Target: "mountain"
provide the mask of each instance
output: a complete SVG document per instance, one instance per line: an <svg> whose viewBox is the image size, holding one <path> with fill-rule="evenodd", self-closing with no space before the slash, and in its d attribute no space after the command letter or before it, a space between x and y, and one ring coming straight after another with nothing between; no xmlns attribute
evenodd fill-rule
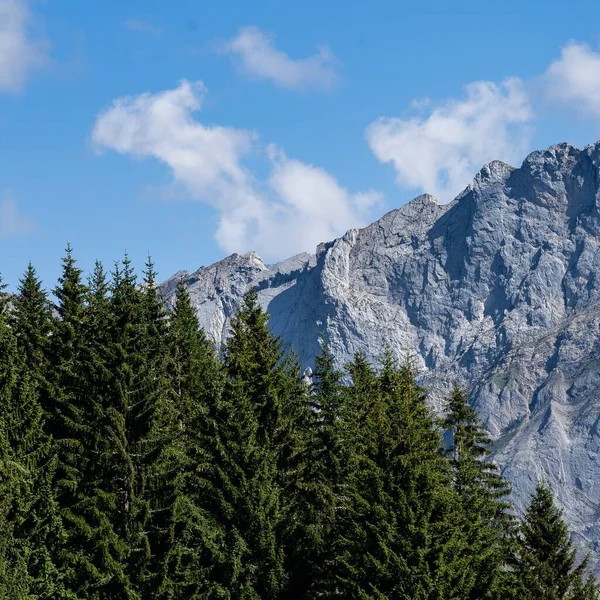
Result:
<svg viewBox="0 0 600 600"><path fill-rule="evenodd" d="M270 313L272 330L295 348L304 366L311 366L322 334L341 365L359 348L376 360L386 344L400 357L413 352L437 408L455 380L463 385L495 440L495 458L513 485L515 506L522 510L540 477L551 485L580 546L596 550L600 536L600 179L600 142L580 150L566 143L530 154L518 169L497 160L483 167L469 186L449 205L439 205L433 196L422 195L365 228L349 230L342 238L319 245L315 254L302 254L275 265L265 265L257 254L234 255L193 273L180 272L163 284L170 297L180 277L184 277L202 325L218 345L228 333L229 320L244 294L255 285L262 304ZM598 568L600 554L593 554Z"/></svg>

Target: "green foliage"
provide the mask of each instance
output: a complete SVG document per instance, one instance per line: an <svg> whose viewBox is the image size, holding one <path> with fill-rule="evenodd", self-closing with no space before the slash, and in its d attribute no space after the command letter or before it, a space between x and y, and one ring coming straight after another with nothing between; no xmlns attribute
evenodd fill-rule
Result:
<svg viewBox="0 0 600 600"><path fill-rule="evenodd" d="M53 320L50 303L33 266L30 262L24 276L20 281L17 295L13 299L13 309L9 315L10 322L25 366L37 385L42 385L47 374L48 360L48 352L51 336Z"/></svg>
<svg viewBox="0 0 600 600"><path fill-rule="evenodd" d="M22 492L27 476L27 469L16 460L11 446L8 429L13 419L13 396L17 381L17 375L15 367L17 356L16 341L6 322L6 313L8 298L4 291L5 287L0 280L0 355L2 359L0 363L0 530L0 598L29 599L30 580L25 559L24 541L16 537L17 516L16 511L18 497Z"/></svg>
<svg viewBox="0 0 600 600"><path fill-rule="evenodd" d="M452 443L446 452L451 462L453 485L458 498L460 522L465 544L463 551L465 561L463 569L464 598L481 599L506 597L507 590L512 584L504 568L513 550L512 545L514 521L509 512L510 504L505 500L510 492L509 485L498 472L496 465L486 460L491 451L491 438L480 422L476 411L469 405L465 392L455 385L447 402L447 413L444 425L452 437Z"/></svg>
<svg viewBox="0 0 600 600"><path fill-rule="evenodd" d="M516 572L520 597L526 600L542 598L546 600L567 600L598 598L598 589L593 578L584 581L587 564L586 558L576 567L576 551L571 543L566 525L563 521L561 511L555 506L551 491L541 482L537 487L520 527L519 545Z"/></svg>
<svg viewBox="0 0 600 600"><path fill-rule="evenodd" d="M54 484L57 462L53 441L46 427L45 417L49 414L43 409L42 398L49 409L48 358L49 340L52 322L47 299L33 268L30 264L21 282L10 317L11 330L6 327L2 316L4 376L1 422L4 436L9 448L7 461L19 475L12 481L12 500L9 514L12 536L19 551L19 562L27 571L26 587L31 595L42 597L68 598L73 597L64 586L64 580L67 575L61 559L66 536L54 494Z"/></svg>
<svg viewBox="0 0 600 600"><path fill-rule="evenodd" d="M217 413L214 473L214 489L217 495L215 516L225 531L226 562L222 580L233 598L255 599L276 599L285 586L284 550L280 532L283 526L282 511L282 494L278 466L284 444L286 393L292 378L280 344L268 330L267 316L258 305L256 292L251 290L232 322L232 335L226 346L224 358L225 382Z"/></svg>
<svg viewBox="0 0 600 600"><path fill-rule="evenodd" d="M153 482L156 497L153 508L153 564L152 598L209 598L227 597L227 592L219 577L225 566L225 530L218 522L211 499L217 498L217 491L212 487L213 445L216 410L222 387L222 374L216 354L201 330L184 283L180 280L170 322L168 336L170 350L169 375L171 394L158 422L161 435L169 441L162 449L156 464Z"/></svg>
<svg viewBox="0 0 600 600"><path fill-rule="evenodd" d="M31 264L20 283L17 294L9 298L0 282L0 598L86 600L118 599L303 600L334 598L421 600L498 600L507 598L557 600L598 600L596 579L585 576L587 561L578 564L566 528L547 488L540 485L522 524L510 512L507 483L489 460L491 440L460 388L451 390L444 422L433 414L409 360L398 366L388 350L379 366L371 365L360 351L341 373L324 342L311 380L303 380L296 356L269 332L268 319L252 289L231 322L231 334L220 357L201 329L184 282L180 281L172 308L165 307L150 258L140 284L128 257L116 264L110 283L98 262L86 285L68 245L52 308ZM442 444L442 431L452 436L449 448Z"/></svg>
<svg viewBox="0 0 600 600"><path fill-rule="evenodd" d="M293 475L289 502L286 507L284 539L289 577L286 598L314 598L327 596L336 586L334 566L337 551L339 515L343 508L346 491L345 479L343 436L343 394L342 373L337 369L324 341L321 343L322 352L316 357L314 376L293 422L294 429L290 436L295 442L290 464Z"/></svg>

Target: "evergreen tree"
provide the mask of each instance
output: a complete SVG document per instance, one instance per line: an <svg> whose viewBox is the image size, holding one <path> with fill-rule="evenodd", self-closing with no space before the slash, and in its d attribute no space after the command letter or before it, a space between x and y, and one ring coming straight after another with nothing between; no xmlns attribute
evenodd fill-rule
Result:
<svg viewBox="0 0 600 600"><path fill-rule="evenodd" d="M456 499L453 493L448 465L442 454L439 424L427 406L425 391L416 384L414 372L409 362L398 368L387 351L378 380L378 387L373 389L373 374L369 372L362 359L353 365L353 381L359 366L360 381L368 383L367 391L359 394L359 405L352 399L356 415L352 438L358 435L364 440L358 450L357 465L365 465L355 470L353 487L355 500L351 517L355 528L361 535L355 536L346 554L347 576L344 585L354 584L354 589L345 597L419 599L464 599L464 560L460 557L465 545L457 522ZM358 389L366 389L363 382Z"/></svg>
<svg viewBox="0 0 600 600"><path fill-rule="evenodd" d="M255 599L273 599L281 593L285 585L284 551L281 538L282 522L282 498L278 467L286 427L282 416L288 387L291 383L281 346L268 330L267 317L258 305L256 292L251 290L232 322L232 335L226 346L224 360L226 379L217 415L218 427L214 471L216 477L214 488L219 494L214 510L226 532L226 567L223 574L224 585L228 586L232 598Z"/></svg>
<svg viewBox="0 0 600 600"><path fill-rule="evenodd" d="M149 511L146 495L147 471L145 467L146 451L144 442L150 430L148 410L148 398L152 396L155 383L148 376L148 308L145 304L143 292L137 287L137 279L127 254L120 265L116 265L113 275L110 300L111 321L109 348L109 370L111 374L110 399L108 403L112 410L116 426L113 442L119 450L118 462L114 465L116 478L115 502L113 526L117 535L126 545L126 558L123 564L125 576L123 580L115 583L119 586L119 594L125 598L138 598L141 579L147 575L146 569L150 559L150 551L147 530Z"/></svg>
<svg viewBox="0 0 600 600"><path fill-rule="evenodd" d="M13 508L15 501L16 490L23 486L24 469L17 463L12 458L4 426L0 417L0 597L18 600L29 599L30 582L22 546L15 537ZM2 379L0 383L0 399L4 396L4 380L1 375Z"/></svg>
<svg viewBox="0 0 600 600"><path fill-rule="evenodd" d="M9 412L13 405L12 397L16 386L17 374L15 370L17 359L16 342L6 322L6 311L9 298L4 291L5 287L0 278L0 454L0 598L14 598L20 600L29 597L29 576L24 556L23 540L17 540L15 534L15 511L19 494L24 492L27 470L15 460L10 446L7 428L13 416Z"/></svg>
<svg viewBox="0 0 600 600"><path fill-rule="evenodd" d="M576 567L576 552L569 538L567 527L562 518L562 513L554 504L552 493L546 485L539 483L536 489L521 525L518 559L515 580L518 584L518 597L524 599L562 600L580 598L584 600L598 597L598 589L593 578L584 583L585 572L587 567L587 558Z"/></svg>
<svg viewBox="0 0 600 600"><path fill-rule="evenodd" d="M25 274L19 283L18 292L13 298L13 308L9 315L10 325L15 334L20 354L24 365L32 384L35 388L50 428L54 412L50 399L52 395L48 382L50 344L54 320L52 314L51 305L33 266L30 262Z"/></svg>
<svg viewBox="0 0 600 600"><path fill-rule="evenodd" d="M68 247L59 284L55 291L58 301L57 310L60 318L53 337L53 369L57 431L61 436L57 442L60 476L55 487L68 535L68 546L63 559L69 566L68 586L78 598L127 597L127 591L131 586L125 574L128 546L124 537L117 532L115 526L120 517L117 507L119 495L123 492L123 468L129 458L124 449L124 418L114 400L110 347L111 317L109 310L108 287L102 265L97 262L88 287L81 282L81 274Z"/></svg>
<svg viewBox="0 0 600 600"><path fill-rule="evenodd" d="M391 420L392 442L386 451L390 465L389 469L396 512L397 536L396 553L401 559L398 572L392 576L394 593L400 598L412 599L427 598L442 600L465 599L464 562L462 555L464 541L458 521L456 497L452 489L449 469L441 448L441 425L428 407L426 390L417 385L415 370L408 358L399 369L394 368L392 357L387 353L382 374L382 383L388 397L388 411Z"/></svg>
<svg viewBox="0 0 600 600"><path fill-rule="evenodd" d="M81 280L81 270L77 268L70 245L67 245L66 255L63 259L63 267L58 286L54 290L57 301L58 318L54 323L49 345L51 394L48 399L47 425L53 435L57 460L55 492L68 535L72 536L80 518L76 507L81 503L79 484L87 469L90 458L87 447L90 438L89 407L85 404L87 383L82 364L86 353L84 321L86 289Z"/></svg>
<svg viewBox="0 0 600 600"><path fill-rule="evenodd" d="M446 453L451 461L453 481L460 505L461 528L465 538L466 563L464 573L465 598L472 599L505 598L507 593L506 586L510 586L505 567L509 560L514 521L508 512L510 506L506 499L511 490L508 483L498 472L497 467L486 459L491 452L491 439L486 429L481 425L476 411L469 405L464 391L454 386L447 404L445 427L452 435L452 442Z"/></svg>
<svg viewBox="0 0 600 600"><path fill-rule="evenodd" d="M221 372L215 351L199 325L184 283L179 281L174 308L170 319L169 336L170 355L169 370L171 394L169 402L170 410L161 411L161 430L168 442L162 449L157 463L155 482L163 500L153 507L153 569L152 598L227 598L227 591L219 580L219 571L225 563L224 530L218 526L211 502L211 483L209 472L212 467L215 410L221 387Z"/></svg>
<svg viewBox="0 0 600 600"><path fill-rule="evenodd" d="M48 301L33 268L30 264L14 299L10 322L16 338L15 371L15 384L4 407L4 426L13 461L24 469L24 477L15 498L13 536L23 548L23 555L28 573L30 593L41 597L66 598L73 597L63 585L69 571L61 564L66 535L55 499L53 485L58 464L53 442L44 418L51 418L51 388L48 381L49 371L48 351L51 335L52 320Z"/></svg>
<svg viewBox="0 0 600 600"><path fill-rule="evenodd" d="M152 261L149 256L146 262L140 294L141 310L141 319L137 351L139 360L137 376L138 386L129 409L128 424L136 478L136 494L140 501L140 512L137 520L140 524L138 539L142 542L133 556L137 561L133 574L140 582L142 595L146 597L154 593L155 577L153 573L152 554L159 556L164 555L159 532L168 530L168 502L173 488L172 473L162 471L162 458L166 449L172 447L172 425L177 419L176 409L170 392L169 369L169 346L166 308L156 280L156 272Z"/></svg>
<svg viewBox="0 0 600 600"><path fill-rule="evenodd" d="M126 418L123 400L115 375L115 325L111 308L110 289L102 264L97 261L89 283L86 303L85 336L87 344L84 366L87 385L86 404L88 412L89 438L87 443L90 459L81 484L83 518L80 522L82 561L78 574L83 597L96 599L109 598L135 598L135 582L131 581L127 569L130 549L123 510L128 508L127 500L131 490L132 468L126 432ZM113 284L116 288L120 280L120 269L116 267Z"/></svg>
<svg viewBox="0 0 600 600"><path fill-rule="evenodd" d="M362 353L357 353L347 368L352 378L352 384L347 390L345 401L348 407L343 426L343 441L348 451L346 463L348 504L341 516L340 539L336 540L337 555L331 568L335 577L327 597L374 599L386 599L392 574L398 571L398 557L393 546L396 534L396 519L386 479L389 475L381 450L390 438L389 422L386 414L387 410L376 373Z"/></svg>
<svg viewBox="0 0 600 600"><path fill-rule="evenodd" d="M339 530L337 514L343 509L345 473L343 462L344 453L342 428L344 407L342 374L335 366L333 357L329 351L326 342L321 340L321 353L315 358L315 370L305 403L293 423L297 452L292 465L296 478L286 516L285 542L289 582L285 597L291 599L326 597L336 586L334 569Z"/></svg>

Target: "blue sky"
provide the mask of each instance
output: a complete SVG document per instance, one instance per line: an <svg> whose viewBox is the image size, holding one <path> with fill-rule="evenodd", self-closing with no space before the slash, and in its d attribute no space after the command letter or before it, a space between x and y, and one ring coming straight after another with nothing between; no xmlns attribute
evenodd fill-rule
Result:
<svg viewBox="0 0 600 600"><path fill-rule="evenodd" d="M426 190L449 202L485 162L498 158L517 165L529 151L565 140L581 147L600 138L600 8L594 1L553 2L358 2L352 1L248 2L25 0L0 0L0 270L12 289L30 259L50 290L54 285L67 239L82 267L88 271L97 257L109 267L127 251L139 268L150 251L163 279L180 269L193 270L235 251L257 250L268 262L281 259L369 222Z"/></svg>

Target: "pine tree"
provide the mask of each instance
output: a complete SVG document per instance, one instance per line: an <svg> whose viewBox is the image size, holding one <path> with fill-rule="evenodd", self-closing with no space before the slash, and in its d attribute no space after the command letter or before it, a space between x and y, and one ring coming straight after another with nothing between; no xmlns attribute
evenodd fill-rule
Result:
<svg viewBox="0 0 600 600"><path fill-rule="evenodd" d="M24 466L16 461L11 450L7 428L13 416L7 412L12 409L12 399L17 381L17 374L15 368L17 361L17 352L15 339L6 322L6 311L8 303L8 296L5 292L5 286L0 278L0 450L0 598L14 598L20 600L29 597L30 581L24 554L23 542L16 539L15 534L17 498L25 490L27 472Z"/></svg>
<svg viewBox="0 0 600 600"><path fill-rule="evenodd" d="M425 391L415 383L414 371L408 362L398 369L387 351L379 377L375 377L362 357L352 365L353 386L350 400L354 415L350 438L363 440L354 451L356 455L351 484L353 507L349 517L349 544L345 557L346 575L343 582L345 597L419 599L459 599L464 597L461 570L463 566L460 551L464 546L456 519L455 497L453 493L448 465L442 454L439 424L427 406Z"/></svg>
<svg viewBox="0 0 600 600"><path fill-rule="evenodd" d="M400 368L395 368L391 356L387 352L382 373L382 384L386 392L392 432L391 441L386 450L389 463L388 473L392 485L391 494L394 500L397 529L395 550L400 559L398 571L392 575L392 592L399 598L411 599L426 598L463 600L465 596L464 587L464 561L461 555L464 543L457 519L456 497L452 488L449 468L441 447L441 424L428 407L426 390L417 385L415 369L407 357Z"/></svg>
<svg viewBox="0 0 600 600"><path fill-rule="evenodd" d="M141 320L137 351L140 360L137 375L138 387L129 410L130 442L133 453L136 478L136 494L140 502L138 539L142 542L134 553L137 562L133 575L140 581L142 596L148 596L154 592L155 576L153 572L152 554L163 556L158 531L167 531L169 522L167 506L173 488L171 474L162 472L162 457L173 441L170 434L173 422L178 419L170 390L168 373L169 359L169 346L166 308L156 280L156 272L152 261L149 256L146 262L140 294L141 308Z"/></svg>
<svg viewBox="0 0 600 600"><path fill-rule="evenodd" d="M84 325L86 289L81 280L81 270L77 268L70 245L67 245L59 284L54 291L57 301L58 319L54 322L49 345L51 394L48 399L47 424L54 438L57 464L55 492L68 535L72 538L80 517L76 508L82 500L79 494L80 481L87 470L90 459L87 447L90 437L89 408L86 403L86 382L82 364L87 350Z"/></svg>
<svg viewBox="0 0 600 600"><path fill-rule="evenodd" d="M499 474L496 465L486 460L491 452L491 439L486 429L481 425L476 411L469 405L464 391L454 386L447 404L445 427L452 435L452 443L446 453L451 462L453 481L460 505L461 528L464 535L466 564L463 573L464 597L471 599L506 598L506 586L510 585L505 568L510 555L513 526L513 517L509 514L510 504L505 500L510 492L509 483Z"/></svg>
<svg viewBox="0 0 600 600"><path fill-rule="evenodd" d="M118 487L115 491L115 519L113 523L117 536L127 545L127 556L124 563L125 579L120 583L120 594L126 598L139 598L139 586L146 575L146 569L150 559L150 551L147 530L149 508L146 495L147 491L146 449L144 443L150 431L149 399L153 394L155 383L149 375L148 352L150 348L148 337L148 308L145 304L144 293L137 287L137 279L127 254L122 261L122 267L116 264L112 282L110 302L111 318L109 349L109 370L111 374L111 397L109 404L117 421L113 440L119 451L118 464L114 467L118 474L116 481Z"/></svg>
<svg viewBox="0 0 600 600"><path fill-rule="evenodd" d="M598 589L593 578L584 583L585 572L587 567L587 558L576 567L576 551L571 543L566 525L562 518L562 512L555 506L551 490L541 482L537 487L522 522L519 541L518 560L515 571L519 597L525 600L531 599L558 600L574 599L578 597L585 599L598 597Z"/></svg>
<svg viewBox="0 0 600 600"><path fill-rule="evenodd" d="M23 486L22 481L25 475L23 467L14 461L11 454L2 418L0 416L0 597L18 600L29 599L30 582L22 546L15 537L13 508L15 501L16 491ZM5 389L4 372L0 377L0 402L4 399Z"/></svg>
<svg viewBox="0 0 600 600"><path fill-rule="evenodd" d="M284 551L281 538L282 520L282 495L278 467L285 438L286 423L282 415L289 385L294 385L300 381L291 381L281 346L268 330L266 314L258 306L256 292L251 290L232 322L232 335L226 344L224 364L226 378L222 397L217 414L217 435L214 471L215 477L214 488L218 493L215 511L226 531L226 567L223 574L224 585L228 586L232 598L256 599L261 598L266 600L278 597L285 585Z"/></svg>
<svg viewBox="0 0 600 600"><path fill-rule="evenodd" d="M114 372L114 327L108 285L102 263L96 262L88 287L86 302L86 317L84 323L84 336L86 340L85 359L83 366L86 385L85 402L89 435L86 445L89 458L80 486L78 534L71 542L71 546L79 550L77 589L83 598L135 598L134 584L127 574L127 562L130 549L126 531L123 525L124 517L121 511L126 504L124 500L130 489L132 472L125 428L125 415ZM120 272L117 267L115 277L117 283L120 279Z"/></svg>
<svg viewBox="0 0 600 600"><path fill-rule="evenodd" d="M334 360L328 349L326 342L321 340L321 353L315 358L315 370L309 390L297 417L293 422L294 431L290 435L296 437L296 453L292 462L295 478L284 520L287 525L284 533L289 581L285 597L291 599L326 597L336 585L333 569L337 550L338 520L337 515L344 501L344 479L342 421L344 407L342 373L335 367Z"/></svg>
<svg viewBox="0 0 600 600"><path fill-rule="evenodd" d="M386 405L376 373L363 354L359 352L347 367L352 379L352 384L346 391L347 410L343 424L343 443L346 448L347 494L349 501L340 516L340 539L336 540L337 556L332 567L336 580L329 591L330 597L372 599L386 598L391 575L398 570L398 557L393 547L396 534L396 519L387 482L387 465L380 451L389 440L390 432Z"/></svg>
<svg viewBox="0 0 600 600"><path fill-rule="evenodd" d="M50 400L52 393L48 379L50 344L54 319L52 314L51 305L33 266L30 262L25 274L19 283L18 292L13 298L13 308L9 315L9 322L16 336L18 348L32 385L34 385L46 417L48 427L52 426L53 412L53 407Z"/></svg>
<svg viewBox="0 0 600 600"><path fill-rule="evenodd" d="M114 529L119 517L116 508L118 495L122 488L119 470L128 457L122 455L122 441L119 437L124 416L116 410L113 401L110 355L110 318L105 275L101 264L97 262L89 287L82 283L81 270L77 268L69 245L56 291L58 319L52 338L52 376L54 396L54 430L57 438L58 474L55 490L68 536L68 543L63 560L68 567L67 585L77 597L94 599L121 594L129 585L124 571L128 546Z"/></svg>
<svg viewBox="0 0 600 600"><path fill-rule="evenodd" d="M594 574L590 574L586 580L583 576L576 577L571 590L567 598L570 600L597 600L600 596L600 587L597 583L596 578Z"/></svg>
<svg viewBox="0 0 600 600"><path fill-rule="evenodd" d="M10 315L12 328L15 333L16 352L7 351L7 356L14 356L13 366L15 374L14 385L7 395L3 411L4 426L12 461L22 469L23 477L14 497L13 512L13 536L23 548L23 558L28 572L30 593L41 597L72 598L63 583L68 574L62 563L62 557L66 536L53 489L57 463L53 441L45 422L51 396L48 381L48 349L51 321L48 302L33 268L31 264L19 287L18 293L14 300L14 309ZM45 399L46 413L39 401Z"/></svg>
<svg viewBox="0 0 600 600"><path fill-rule="evenodd" d="M192 598L227 597L227 591L219 580L219 570L225 563L224 530L218 526L211 500L215 495L212 490L209 474L213 461L214 417L221 386L221 371L216 354L211 344L201 330L184 283L180 281L177 288L175 304L169 325L169 345L171 352L169 360L170 396L170 411L163 411L163 434L169 442L162 449L157 465L157 479L162 497L162 504L153 508L153 554L155 579L152 598Z"/></svg>

